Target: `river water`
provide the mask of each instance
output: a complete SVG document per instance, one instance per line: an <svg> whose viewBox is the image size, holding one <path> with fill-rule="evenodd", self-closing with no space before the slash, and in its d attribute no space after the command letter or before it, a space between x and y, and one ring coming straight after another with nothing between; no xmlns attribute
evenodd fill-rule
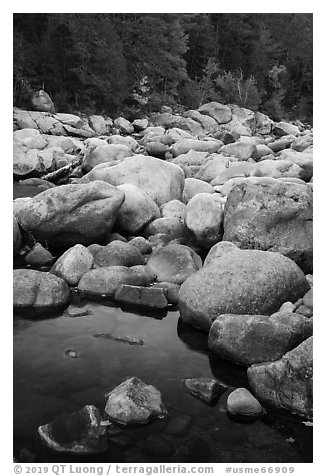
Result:
<svg viewBox="0 0 326 476"><path fill-rule="evenodd" d="M249 424L234 422L227 415L225 409L227 395L236 387L249 387L246 375L246 369L220 359L207 349L207 334L194 330L180 321L178 311L172 309L162 314L151 314L131 308L123 310L107 300L91 301L73 293L71 301L83 311L88 311L87 315L72 318L64 311L57 314L42 313L38 315L14 312L14 369L13 373L14 391L14 455L20 462L134 462L155 463L159 462L248 463L288 463L312 461L312 428L305 425L301 419L287 412L266 407L267 413L263 420ZM163 420L154 421L148 425L121 429L110 437L108 452L87 457L79 457L53 452L40 441L37 430L38 426L49 422L59 415L75 411L88 404L96 405L103 415L106 394L125 379L135 375L161 391L169 415ZM214 406L209 406L190 395L184 386L183 378L213 377L228 385L229 389ZM169 422L181 415L186 415L190 424L181 435L172 435L167 431ZM143 340L144 345L133 345L96 336L96 334L109 334L138 337ZM21 190L16 190L15 196L24 196Z"/></svg>

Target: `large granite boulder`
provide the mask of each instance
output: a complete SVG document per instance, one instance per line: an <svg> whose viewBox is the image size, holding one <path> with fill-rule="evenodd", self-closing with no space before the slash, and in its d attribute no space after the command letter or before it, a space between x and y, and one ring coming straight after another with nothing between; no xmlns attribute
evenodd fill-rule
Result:
<svg viewBox="0 0 326 476"><path fill-rule="evenodd" d="M257 363L277 360L290 350L312 335L312 320L301 315L290 312L279 312L270 316L256 315L233 315L229 314L219 315L213 323L210 329L208 343L209 348L220 357L230 360L238 364L247 366Z"/></svg>
<svg viewBox="0 0 326 476"><path fill-rule="evenodd" d="M161 214L159 208L152 198L144 191L134 185L126 183L118 186L117 188L125 194L125 200L118 212L115 224L115 228L119 231L131 234L135 234L151 221L155 219L160 218Z"/></svg>
<svg viewBox="0 0 326 476"><path fill-rule="evenodd" d="M52 274L30 269L15 269L13 272L13 306L19 308L39 308L62 307L67 305L70 299L69 288L64 280Z"/></svg>
<svg viewBox="0 0 326 476"><path fill-rule="evenodd" d="M144 265L144 258L142 254L138 248L122 241L118 240L115 240L104 246L94 253L94 261L95 267L123 266L127 266Z"/></svg>
<svg viewBox="0 0 326 476"><path fill-rule="evenodd" d="M313 410L312 402L313 398L313 371L312 367L313 351L313 337L310 337L295 348L284 355L280 360L273 362L268 362L252 365L247 371L249 383L254 393L260 400L265 401L275 406L287 409L294 413L312 420Z"/></svg>
<svg viewBox="0 0 326 476"><path fill-rule="evenodd" d="M87 184L62 185L45 191L32 198L21 203L15 208L14 212L18 219L25 228L31 231L35 238L39 240L45 240L57 247L69 247L78 243L86 245L102 240L107 233L111 231L118 211L124 200L124 193L115 187L100 181L95 181Z"/></svg>
<svg viewBox="0 0 326 476"><path fill-rule="evenodd" d="M199 270L202 266L202 260L192 249L184 245L176 244L169 244L151 255L147 263L147 267L155 274L158 282L169 282L179 284L183 283L189 276Z"/></svg>
<svg viewBox="0 0 326 476"><path fill-rule="evenodd" d="M312 234L312 223L313 209L312 190L305 185L293 183L287 183L272 179L259 183L242 183L233 187L228 196L225 207L224 228L223 240L230 241L243 249L255 249L276 251L292 259L307 273L312 273L312 255L313 251Z"/></svg>
<svg viewBox="0 0 326 476"><path fill-rule="evenodd" d="M187 226L194 234L198 243L202 246L208 249L222 239L223 231L223 219L224 215L223 206L217 194L205 193L199 193L192 198L187 204L186 221Z"/></svg>
<svg viewBox="0 0 326 476"><path fill-rule="evenodd" d="M283 302L289 301L294 302L305 294L310 287L306 277L298 266L290 259L280 254L266 251L250 250L241 251L236 250L228 252L220 257L213 260L191 276L182 284L179 294L179 306L181 319L193 326L204 330L208 332L213 321L221 314L270 314L277 311Z"/></svg>
<svg viewBox="0 0 326 476"><path fill-rule="evenodd" d="M86 183L96 180L100 180L116 186L128 183L138 187L144 191L160 206L173 199L181 200L184 184L184 174L180 167L153 157L141 155L127 158L118 164L113 166L109 166L105 164L100 164L93 169L80 180L79 183Z"/></svg>

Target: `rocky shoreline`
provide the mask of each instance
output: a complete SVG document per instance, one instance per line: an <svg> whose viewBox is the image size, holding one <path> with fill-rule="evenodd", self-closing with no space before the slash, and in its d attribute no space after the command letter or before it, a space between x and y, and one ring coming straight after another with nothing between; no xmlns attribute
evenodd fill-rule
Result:
<svg viewBox="0 0 326 476"><path fill-rule="evenodd" d="M147 118L130 122L123 118L112 119L99 116L84 118L68 114L14 110L14 179L22 186L30 185L40 190L35 196L14 199L13 238L14 262L14 308L19 309L69 309L72 292L91 298L110 298L118 304L133 305L143 309L167 309L178 306L182 321L207 333L209 349L216 355L246 368L251 390L238 388L228 396L226 406L230 418L252 421L264 417L263 403L288 410L308 420L312 420L312 271L312 222L313 130L300 123L274 122L263 114L234 106L210 103L178 116L168 108ZM40 437L51 448L59 452L90 453L105 451L109 429L116 424L148 423L152 418L165 417L166 411L159 390L134 376L111 391L103 417L92 404L71 415L71 426L62 417L39 428ZM190 393L198 398L216 400L216 386L224 384L213 380L192 383ZM114 397L123 409L123 417L115 415ZM80 432L67 434L78 425ZM64 432L65 445L60 439Z"/></svg>

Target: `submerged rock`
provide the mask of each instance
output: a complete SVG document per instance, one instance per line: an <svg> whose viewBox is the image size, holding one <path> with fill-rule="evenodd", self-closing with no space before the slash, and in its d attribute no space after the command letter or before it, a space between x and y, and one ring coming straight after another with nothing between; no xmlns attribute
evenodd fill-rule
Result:
<svg viewBox="0 0 326 476"><path fill-rule="evenodd" d="M235 419L242 421L250 421L255 420L261 418L264 414L264 409L256 398L245 388L238 388L229 394L227 401L227 411L230 416Z"/></svg>
<svg viewBox="0 0 326 476"><path fill-rule="evenodd" d="M313 372L312 363L313 355L312 351L313 341L313 337L309 337L297 347L284 355L280 360L273 362L267 362L253 365L248 369L247 373L250 386L255 394L260 400L265 401L275 406L287 409L294 413L312 420L313 410Z"/></svg>
<svg viewBox="0 0 326 476"><path fill-rule="evenodd" d="M136 377L132 377L123 382L109 393L105 408L105 412L110 420L122 424L145 424L156 418L164 418L167 412L163 403L160 391L151 385L148 385Z"/></svg>
<svg viewBox="0 0 326 476"><path fill-rule="evenodd" d="M185 379L184 382L185 387L190 391L190 394L203 401L208 404L214 404L223 393L227 390L227 386L221 383L214 379L202 377L203 378L193 378Z"/></svg>
<svg viewBox="0 0 326 476"><path fill-rule="evenodd" d="M99 453L107 451L107 441L104 435L105 429L101 424L101 417L97 408L92 405L87 405L79 411L70 414L60 416L51 422L38 427L38 432L41 438L50 449L60 452L64 452L78 454L88 454Z"/></svg>

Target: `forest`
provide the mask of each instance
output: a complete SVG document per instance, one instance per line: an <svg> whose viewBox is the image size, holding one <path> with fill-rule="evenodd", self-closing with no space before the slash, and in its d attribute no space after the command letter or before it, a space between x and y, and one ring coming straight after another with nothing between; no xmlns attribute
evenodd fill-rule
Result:
<svg viewBox="0 0 326 476"><path fill-rule="evenodd" d="M210 101L217 101L226 104L234 104L263 112L276 121L299 119L312 125L313 93L313 15L309 13L197 13L193 14L157 13L99 13L95 14L63 13L15 13L13 17L13 105L28 110L31 97L36 90L43 89L51 96L58 112L111 115L123 115L130 120L160 109L162 105L171 106L176 112L196 108Z"/></svg>

